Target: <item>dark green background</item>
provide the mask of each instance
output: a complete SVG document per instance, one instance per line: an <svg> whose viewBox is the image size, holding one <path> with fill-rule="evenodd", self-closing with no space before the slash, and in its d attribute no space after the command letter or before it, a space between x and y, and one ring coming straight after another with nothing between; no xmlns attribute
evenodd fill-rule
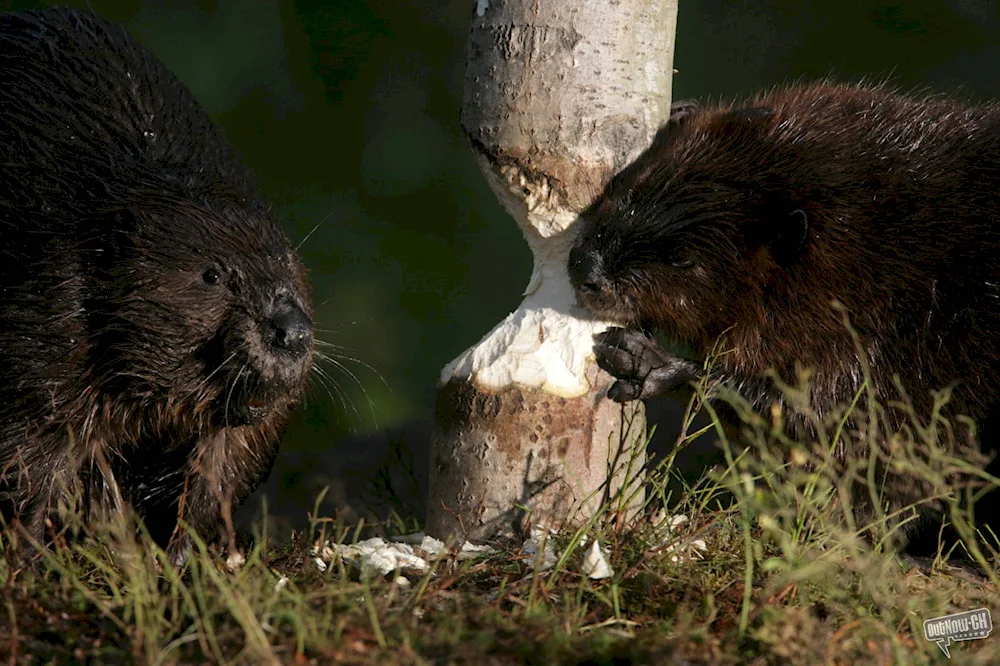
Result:
<svg viewBox="0 0 1000 666"><path fill-rule="evenodd" d="M344 361L359 382L326 366L347 397L347 408L317 385L289 430L281 469L300 467L303 453L337 456L346 447L365 447L362 436L337 446L347 432L363 433L429 418L438 370L515 307L530 272L530 254L483 182L466 147L458 121L466 34L475 0L338 0L334 1L244 0L151 2L92 0L68 3L123 22L185 81L260 176L263 189L297 243L319 224L300 250L311 272L320 338L345 347L378 372ZM889 5L838 0L750 2L681 0L677 40L675 98L733 96L790 79L833 75L846 80L890 78L905 89L921 85L978 97L1000 96L997 8L993 2L920 0ZM50 3L0 2L0 6L14 9Z"/></svg>

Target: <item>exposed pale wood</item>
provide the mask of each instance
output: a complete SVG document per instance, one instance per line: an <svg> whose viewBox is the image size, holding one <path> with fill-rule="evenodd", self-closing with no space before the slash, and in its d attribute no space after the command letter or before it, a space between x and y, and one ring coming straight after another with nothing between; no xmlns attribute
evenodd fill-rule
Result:
<svg viewBox="0 0 1000 666"><path fill-rule="evenodd" d="M522 230L536 260L522 306L442 372L432 451L428 531L435 535L477 539L513 534L525 528L523 507L530 508L530 523L555 526L586 520L622 483L631 448L645 433L642 406L637 403L624 408L603 398L609 378L594 367L590 336L606 327L577 309L566 271L566 261L573 237L572 223L613 174L646 147L669 113L676 0L478 0L470 36L462 122L481 168L497 195Z"/></svg>

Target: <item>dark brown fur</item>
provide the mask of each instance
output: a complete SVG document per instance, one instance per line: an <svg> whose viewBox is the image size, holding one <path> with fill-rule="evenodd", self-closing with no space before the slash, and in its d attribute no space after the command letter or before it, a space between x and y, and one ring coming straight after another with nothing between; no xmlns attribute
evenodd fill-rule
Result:
<svg viewBox="0 0 1000 666"><path fill-rule="evenodd" d="M569 265L580 302L599 316L631 328L609 331L597 343L599 361L621 379L612 396L624 400L662 393L698 373L700 366L661 353L634 329L656 329L705 357L723 333L728 353L717 359L720 378L763 410L786 398L764 374L770 368L794 383L796 362L812 369L812 403L819 415L851 401L864 379L861 357L867 355L874 389L885 405L899 397L893 380L897 375L922 416L928 416L932 391L954 386L948 415L968 414L983 427L998 401L1000 385L1000 106L972 106L944 97L898 95L884 88L818 83L766 91L743 104L700 110L689 109L665 127L647 152L614 179L587 215ZM839 311L830 304L842 302L865 350L859 355ZM989 431L982 435L986 451L996 450Z"/></svg>
<svg viewBox="0 0 1000 666"><path fill-rule="evenodd" d="M256 195L243 168L224 139L182 84L153 56L119 28L88 14L64 9L0 15L0 470L0 508L6 521L19 520L38 541L47 538L46 524L59 504L69 502L88 522L133 506L158 542L168 544L180 517L209 540L219 534L228 513L269 473L283 426L306 381L312 358L310 309L304 271L282 229ZM183 556L182 542L174 541L174 556Z"/></svg>

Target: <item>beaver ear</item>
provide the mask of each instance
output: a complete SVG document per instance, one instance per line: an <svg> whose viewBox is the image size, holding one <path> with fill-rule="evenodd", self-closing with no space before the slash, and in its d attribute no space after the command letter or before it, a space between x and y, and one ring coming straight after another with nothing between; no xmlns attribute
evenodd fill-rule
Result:
<svg viewBox="0 0 1000 666"><path fill-rule="evenodd" d="M701 111L699 103L695 100L689 99L687 100L680 100L672 103L670 109L669 124L677 124L683 122L697 115Z"/></svg>
<svg viewBox="0 0 1000 666"><path fill-rule="evenodd" d="M799 208L788 213L786 218L779 221L775 228L775 232L767 244L771 255L778 264L786 267L795 261L804 248L808 233L809 224L807 213L803 209Z"/></svg>

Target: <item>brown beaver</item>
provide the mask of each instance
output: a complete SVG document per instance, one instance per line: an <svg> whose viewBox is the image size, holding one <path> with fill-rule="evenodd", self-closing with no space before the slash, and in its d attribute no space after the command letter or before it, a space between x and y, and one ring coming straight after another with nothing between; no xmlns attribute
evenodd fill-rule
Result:
<svg viewBox="0 0 1000 666"><path fill-rule="evenodd" d="M765 374L771 367L786 381L794 381L796 361L812 370L812 407L821 415L852 400L863 380L862 356L867 356L873 388L883 405L900 398L893 379L896 375L921 416L928 416L932 391L954 386L946 415L967 415L985 427L1000 394L1000 106L973 106L945 97L900 95L880 86L849 86L824 82L782 88L760 94L745 103L700 110L688 104L663 128L647 151L614 179L585 215L568 267L579 301L597 315L625 326L598 335L595 348L599 364L618 379L608 395L619 402L662 394L701 374L702 364L665 353L647 332L658 330L704 357L723 333L727 352L718 359L719 378L762 410L786 399ZM842 303L865 351L860 355L834 302ZM981 437L985 450L996 450L988 430Z"/></svg>
<svg viewBox="0 0 1000 666"><path fill-rule="evenodd" d="M58 528L57 507L79 511L88 522L132 506L155 539L183 558L184 539L172 538L180 518L208 539L217 536L230 511L268 475L288 413L302 392L311 364L313 343L310 306L303 268L281 227L255 193L248 172L186 88L157 59L120 28L89 14L64 9L0 15L0 436L0 509L6 521L18 520L37 541L47 539L46 523Z"/></svg>

